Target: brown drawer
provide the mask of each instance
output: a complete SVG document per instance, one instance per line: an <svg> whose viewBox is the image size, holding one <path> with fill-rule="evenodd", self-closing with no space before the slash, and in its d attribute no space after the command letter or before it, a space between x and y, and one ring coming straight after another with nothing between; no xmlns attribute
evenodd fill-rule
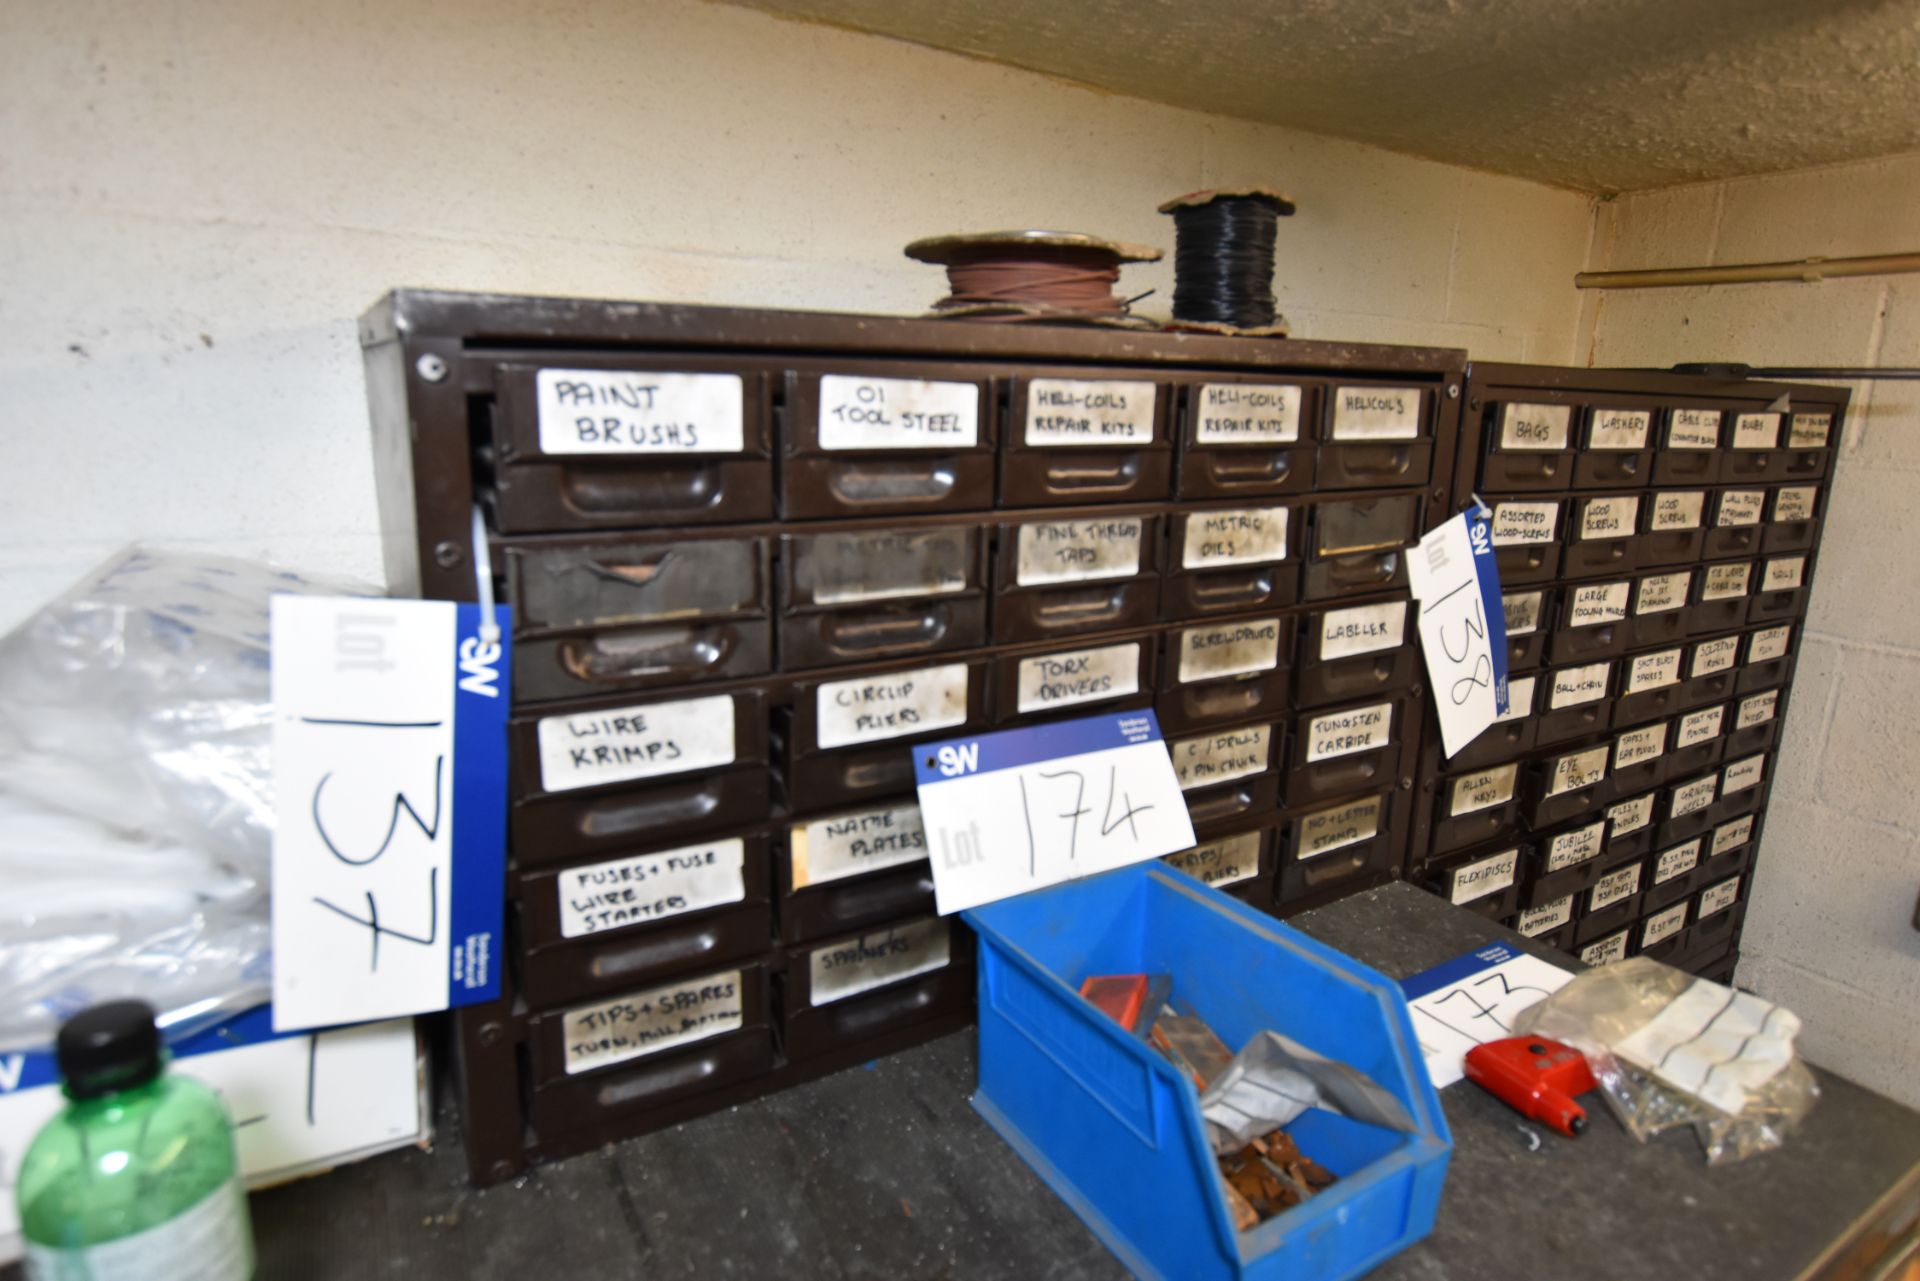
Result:
<svg viewBox="0 0 1920 1281"><path fill-rule="evenodd" d="M1429 841L1433 853L1440 854L1494 841L1512 831L1517 821L1521 764L1516 760L1479 769L1453 773L1438 779L1434 818Z"/></svg>
<svg viewBox="0 0 1920 1281"><path fill-rule="evenodd" d="M1710 491L1708 504L1709 522L1703 542L1702 556L1708 560L1750 558L1758 554L1762 546L1763 520L1770 492L1765 488L1739 487Z"/></svg>
<svg viewBox="0 0 1920 1281"><path fill-rule="evenodd" d="M1502 587L1546 582L1558 576L1561 563L1561 534L1568 501L1561 498L1537 497L1514 498L1486 496L1484 500L1492 510L1491 534Z"/></svg>
<svg viewBox="0 0 1920 1281"><path fill-rule="evenodd" d="M615 1079L658 1057L734 1038L748 1040L769 1026L770 1007L766 967L760 961L716 967L634 987L623 994L528 1017L529 1066L536 1091L557 1083ZM704 1073L683 1094L715 1085ZM645 1100L645 1105L668 1101L656 1096Z"/></svg>
<svg viewBox="0 0 1920 1281"><path fill-rule="evenodd" d="M1533 749L1536 743L1537 722L1534 712L1540 697L1540 677L1536 675L1509 676L1509 710L1456 754L1446 759L1446 767L1452 771L1479 769L1495 763L1516 759Z"/></svg>
<svg viewBox="0 0 1920 1281"><path fill-rule="evenodd" d="M1527 855L1526 848L1517 843L1497 843L1491 847L1483 847L1430 862L1425 873L1433 888L1455 905L1498 920L1513 915L1519 902L1521 871Z"/></svg>
<svg viewBox="0 0 1920 1281"><path fill-rule="evenodd" d="M1422 507L1419 496L1402 494L1380 497L1314 501L1307 509L1303 574L1303 598L1318 601L1404 589L1408 585L1404 561L1406 548L1418 539Z"/></svg>
<svg viewBox="0 0 1920 1281"><path fill-rule="evenodd" d="M1816 485L1785 485L1768 491L1767 515L1759 550L1768 553L1811 550L1818 539L1821 522L1819 491Z"/></svg>
<svg viewBox="0 0 1920 1281"><path fill-rule="evenodd" d="M1551 588L1524 589L1503 592L1502 599L1508 646L1508 667L1510 672L1535 669L1545 661L1548 637L1554 622L1559 602L1558 594Z"/></svg>
<svg viewBox="0 0 1920 1281"><path fill-rule="evenodd" d="M1282 829L1279 875L1275 903L1280 906L1337 893L1344 887L1365 885L1384 874L1397 873L1405 861L1407 808L1396 791L1384 791L1355 799L1341 801L1292 817Z"/></svg>
<svg viewBox="0 0 1920 1281"><path fill-rule="evenodd" d="M1404 691L1415 683L1419 656L1408 631L1409 601L1398 599L1375 603L1314 610L1306 615L1296 676L1296 702L1301 706L1317 706Z"/></svg>
<svg viewBox="0 0 1920 1281"><path fill-rule="evenodd" d="M1646 495L1641 505L1641 533L1636 540L1638 564L1641 568L1684 565L1700 559L1704 544L1707 503L1707 490L1657 489Z"/></svg>
<svg viewBox="0 0 1920 1281"><path fill-rule="evenodd" d="M1784 684L1790 674L1793 661L1792 644L1793 623L1780 623L1760 627L1746 633L1736 687L1738 692L1745 693Z"/></svg>
<svg viewBox="0 0 1920 1281"><path fill-rule="evenodd" d="M1702 884L1701 871L1709 836L1702 835L1663 849L1645 865L1645 909L1650 913L1664 910L1670 905L1686 899Z"/></svg>
<svg viewBox="0 0 1920 1281"><path fill-rule="evenodd" d="M1832 450L1835 416L1830 412L1794 413L1788 421L1786 442L1778 474L1783 481L1816 479L1825 475Z"/></svg>
<svg viewBox="0 0 1920 1281"><path fill-rule="evenodd" d="M833 936L889 920L931 914L935 905L934 885L917 799L907 794L855 810L791 820L782 826L774 860L779 897L778 915L783 940L792 943Z"/></svg>
<svg viewBox="0 0 1920 1281"><path fill-rule="evenodd" d="M1726 735L1726 750L1731 758L1772 747L1777 739L1780 724L1779 705L1782 691L1775 689L1741 697L1732 704L1732 723Z"/></svg>
<svg viewBox="0 0 1920 1281"><path fill-rule="evenodd" d="M1577 490L1645 487L1651 480L1654 412L1648 409L1596 406L1584 415L1579 450L1574 459L1573 487Z"/></svg>
<svg viewBox="0 0 1920 1281"><path fill-rule="evenodd" d="M1478 480L1482 489L1504 492L1564 491L1572 481L1576 421L1580 409L1563 399L1558 403L1496 401L1488 402L1482 424L1483 449Z"/></svg>
<svg viewBox="0 0 1920 1281"><path fill-rule="evenodd" d="M1272 828L1257 827L1250 830L1239 830L1201 840L1190 849L1165 856L1163 861L1210 886L1261 905L1271 902L1276 838Z"/></svg>
<svg viewBox="0 0 1920 1281"><path fill-rule="evenodd" d="M1252 506L1184 508L1170 514L1167 557L1162 586L1162 616L1169 621L1238 614L1293 605L1299 597L1299 530L1302 507L1291 503L1275 501Z"/></svg>
<svg viewBox="0 0 1920 1281"><path fill-rule="evenodd" d="M1620 662L1619 692L1614 715L1614 726L1621 728L1639 725L1671 715L1681 709L1685 652L1683 647L1675 646L1628 656Z"/></svg>
<svg viewBox="0 0 1920 1281"><path fill-rule="evenodd" d="M1024 647L993 657L990 720L995 724L1024 723L1061 715L1083 715L1129 703L1144 707L1155 691L1155 668L1159 646L1159 634L1148 631L1120 637L1085 640L1071 646Z"/></svg>
<svg viewBox="0 0 1920 1281"><path fill-rule="evenodd" d="M789 519L886 516L987 509L993 505L997 399L994 381L968 365L873 361L828 364L812 361L805 369L787 373L780 474L781 512Z"/></svg>
<svg viewBox="0 0 1920 1281"><path fill-rule="evenodd" d="M1195 829L1216 827L1275 807L1278 794L1278 763L1284 756L1283 728L1266 721L1168 738L1167 748Z"/></svg>
<svg viewBox="0 0 1920 1281"><path fill-rule="evenodd" d="M1718 763L1724 746L1727 708L1721 705L1695 709L1676 716L1672 722L1673 727L1669 742L1668 764L1669 778L1691 776Z"/></svg>
<svg viewBox="0 0 1920 1281"><path fill-rule="evenodd" d="M1730 484L1747 484L1778 479L1782 474L1785 455L1780 449L1784 414L1769 412L1741 412L1733 415L1727 434L1727 446L1721 461L1721 480Z"/></svg>
<svg viewBox="0 0 1920 1281"><path fill-rule="evenodd" d="M1747 614L1748 620L1755 623L1800 617L1805 612L1807 601L1807 585L1811 577L1811 559L1803 553L1769 558L1761 561L1755 575L1754 595Z"/></svg>
<svg viewBox="0 0 1920 1281"><path fill-rule="evenodd" d="M758 1025L693 1045L685 1050L667 1052L635 1061L630 1065L550 1084L530 1091L527 1123L545 1138L580 1131L597 1132L613 1122L697 1098L709 1091L770 1074L776 1065L772 1028L764 1020Z"/></svg>
<svg viewBox="0 0 1920 1281"><path fill-rule="evenodd" d="M1719 449L1723 411L1717 408L1692 406L1670 409L1656 428L1657 445L1653 460L1652 484L1664 486L1712 484L1720 478L1721 455Z"/></svg>
<svg viewBox="0 0 1920 1281"><path fill-rule="evenodd" d="M783 993L783 1046L792 1059L810 1058L883 1037L898 1030L971 1009L974 996L973 933L951 918L926 917L884 926L823 943L789 949Z"/></svg>
<svg viewBox="0 0 1920 1281"><path fill-rule="evenodd" d="M1572 498L1568 511L1566 546L1562 553L1562 575L1568 578L1613 577L1638 568L1638 522L1642 496L1636 494L1600 494Z"/></svg>
<svg viewBox="0 0 1920 1281"><path fill-rule="evenodd" d="M988 722L990 669L988 659L975 659L922 666L894 665L795 681L791 716L786 727L786 791L789 804L797 813L856 806L914 789L914 773L910 745L931 737L947 737L983 730Z"/></svg>
<svg viewBox="0 0 1920 1281"><path fill-rule="evenodd" d="M814 527L779 535L780 662L788 670L902 659L979 647L987 641L988 574L985 525L972 522L900 521L877 527L873 524Z"/></svg>
<svg viewBox="0 0 1920 1281"><path fill-rule="evenodd" d="M1614 795L1608 773L1612 747L1610 739L1539 755L1522 776L1521 816L1530 831L1544 831L1608 803Z"/></svg>
<svg viewBox="0 0 1920 1281"><path fill-rule="evenodd" d="M1247 619L1211 622L1168 629L1161 640L1160 691L1154 705L1163 730L1170 735L1277 715L1287 708L1295 628L1290 618L1276 615Z"/></svg>
<svg viewBox="0 0 1920 1281"><path fill-rule="evenodd" d="M1346 794L1383 789L1397 782L1409 706L1405 701L1389 699L1362 704L1303 712L1295 717L1287 776L1281 788L1286 806L1293 808Z"/></svg>
<svg viewBox="0 0 1920 1281"><path fill-rule="evenodd" d="M1612 724L1613 705L1610 699L1616 688L1616 664L1606 659L1570 667L1550 668L1542 674L1539 710L1536 714L1536 744L1544 747L1567 741L1572 738L1604 731Z"/></svg>
<svg viewBox="0 0 1920 1281"><path fill-rule="evenodd" d="M1231 499L1242 500L1305 492L1312 488L1316 444L1303 438L1302 423L1315 422L1321 390L1318 386L1269 382L1255 376L1222 374L1176 388L1180 447L1177 460L1176 497L1183 500Z"/></svg>
<svg viewBox="0 0 1920 1281"><path fill-rule="evenodd" d="M1604 874L1576 901L1575 942L1578 947L1634 925L1641 915L1642 893L1640 886L1644 873L1644 864L1636 862L1627 864Z"/></svg>
<svg viewBox="0 0 1920 1281"><path fill-rule="evenodd" d="M1618 656L1630 645L1633 630L1630 611L1634 584L1630 578L1598 582L1569 584L1562 590L1555 626L1548 639L1547 658L1558 666Z"/></svg>
<svg viewBox="0 0 1920 1281"><path fill-rule="evenodd" d="M1163 516L1159 507L1033 514L997 522L992 629L995 643L1041 642L1152 625L1159 619Z"/></svg>
<svg viewBox="0 0 1920 1281"><path fill-rule="evenodd" d="M1151 373L1114 370L1097 379L1086 377L1090 370L1070 368L1037 369L1012 377L1009 428L1002 443L999 472L999 503L1009 507L1060 506L1093 503L1161 501L1170 497L1173 453L1168 425L1170 396Z"/></svg>
<svg viewBox="0 0 1920 1281"><path fill-rule="evenodd" d="M1321 490L1425 487L1432 469L1435 410L1432 392L1415 387L1347 382L1325 388L1320 419L1320 444L1316 464L1316 489Z"/></svg>
<svg viewBox="0 0 1920 1281"><path fill-rule="evenodd" d="M1652 789L1664 781L1668 771L1666 750L1670 737L1671 725L1665 721L1657 721L1624 730L1616 735L1610 771L1616 794L1633 794Z"/></svg>
<svg viewBox="0 0 1920 1281"><path fill-rule="evenodd" d="M1699 569L1679 569L1641 575L1635 579L1631 620L1632 628L1629 648L1650 647L1678 640L1687 634L1691 617L1690 609Z"/></svg>
<svg viewBox="0 0 1920 1281"><path fill-rule="evenodd" d="M1716 771L1685 779L1673 774L1669 784L1660 794L1661 798L1656 811L1660 823L1656 837L1656 845L1666 847L1689 839L1715 824L1714 805L1718 795L1719 775Z"/></svg>
<svg viewBox="0 0 1920 1281"><path fill-rule="evenodd" d="M551 1006L631 989L636 985L667 981L670 977L764 954L774 940L773 915L768 903L733 910L704 913L698 917L659 925L641 932L593 938L526 952L520 967L522 995L531 1006Z"/></svg>

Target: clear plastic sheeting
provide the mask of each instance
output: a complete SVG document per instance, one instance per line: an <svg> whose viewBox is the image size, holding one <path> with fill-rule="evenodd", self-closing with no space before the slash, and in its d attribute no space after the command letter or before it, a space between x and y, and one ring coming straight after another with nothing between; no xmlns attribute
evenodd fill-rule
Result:
<svg viewBox="0 0 1920 1281"><path fill-rule="evenodd" d="M1818 1083L1793 1048L1800 1020L1782 1007L1640 956L1583 973L1519 1017L1515 1031L1560 1041L1583 1051L1610 1110L1639 1142L1678 1126L1693 1126L1711 1165L1731 1163L1778 1147L1818 1098Z"/></svg>
<svg viewBox="0 0 1920 1281"><path fill-rule="evenodd" d="M237 558L130 548L117 554L0 641L0 902L0 1049L45 1045L63 1017L100 1000L135 995L155 1004L171 1037L265 1001L270 993L268 882L272 825L268 609L274 593L375 595L365 584L305 576Z"/></svg>

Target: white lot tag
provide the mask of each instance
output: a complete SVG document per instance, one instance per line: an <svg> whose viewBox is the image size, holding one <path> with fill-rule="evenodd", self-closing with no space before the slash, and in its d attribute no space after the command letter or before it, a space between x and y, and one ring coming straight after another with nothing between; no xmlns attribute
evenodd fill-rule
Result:
<svg viewBox="0 0 1920 1281"><path fill-rule="evenodd" d="M1038 377L1029 382L1024 444L1039 447L1094 447L1151 443L1154 434L1157 385L1146 381L1087 381Z"/></svg>
<svg viewBox="0 0 1920 1281"><path fill-rule="evenodd" d="M1181 563L1185 569L1274 562L1285 560L1289 511L1285 506L1224 510L1200 510L1189 513L1186 520Z"/></svg>
<svg viewBox="0 0 1920 1281"><path fill-rule="evenodd" d="M543 790L555 792L731 765L735 758L735 709L732 695L715 695L699 698L545 717L536 726Z"/></svg>
<svg viewBox="0 0 1920 1281"><path fill-rule="evenodd" d="M1176 772L1151 710L1107 714L916 746L912 753L940 911L944 915L1033 889L1189 849L1196 841Z"/></svg>
<svg viewBox="0 0 1920 1281"><path fill-rule="evenodd" d="M1420 433L1421 392L1415 388L1357 387L1335 388L1331 432L1331 439L1338 441L1415 439Z"/></svg>
<svg viewBox="0 0 1920 1281"><path fill-rule="evenodd" d="M601 370L541 369L535 377L540 452L555 455L622 454L646 455L739 453L744 449L744 385L740 375Z"/></svg>
<svg viewBox="0 0 1920 1281"><path fill-rule="evenodd" d="M678 981L607 1001L567 1010L561 1018L566 1072L570 1075L611 1065L736 1030L743 1025L742 975L738 970Z"/></svg>
<svg viewBox="0 0 1920 1281"><path fill-rule="evenodd" d="M820 379L818 437L822 450L963 449L979 444L979 385L969 382L946 382L827 374Z"/></svg>
<svg viewBox="0 0 1920 1281"><path fill-rule="evenodd" d="M1196 418L1195 443L1202 445L1225 444L1290 443L1298 441L1301 391L1297 385L1228 384L1204 384L1195 392Z"/></svg>
<svg viewBox="0 0 1920 1281"><path fill-rule="evenodd" d="M1143 525L1139 517L1023 523L1018 529L1016 579L1019 586L1132 577L1139 573Z"/></svg>
<svg viewBox="0 0 1920 1281"><path fill-rule="evenodd" d="M792 886L794 890L926 859L927 853L925 835L917 803L904 802L836 814L789 825L788 843Z"/></svg>
<svg viewBox="0 0 1920 1281"><path fill-rule="evenodd" d="M1495 723L1500 724L1522 719L1532 714L1537 686L1537 676L1530 676L1510 678L1508 688L1509 701L1507 710L1496 717Z"/></svg>
<svg viewBox="0 0 1920 1281"><path fill-rule="evenodd" d="M555 879L563 937L572 938L654 921L744 900L744 842L738 838L727 838L700 845L560 870Z"/></svg>
<svg viewBox="0 0 1920 1281"><path fill-rule="evenodd" d="M1391 601L1386 603L1326 611L1322 618L1319 658L1323 661L1354 656L1398 647L1403 643L1406 614L1406 601Z"/></svg>
<svg viewBox="0 0 1920 1281"><path fill-rule="evenodd" d="M809 996L812 1007L822 1006L947 967L951 957L951 929L949 921L937 917L881 928L858 937L814 949L809 956Z"/></svg>
<svg viewBox="0 0 1920 1281"><path fill-rule="evenodd" d="M1479 1044L1510 1037L1519 1015L1572 980L1572 973L1499 942L1493 944L1401 981L1420 1048L1434 1086L1441 1089L1462 1079L1464 1055ZM1554 927L1550 924L1540 926L1541 933ZM1550 913L1558 906L1550 903L1545 910Z"/></svg>
<svg viewBox="0 0 1920 1281"><path fill-rule="evenodd" d="M969 668L962 663L834 682L823 682L816 691L817 746L826 749L919 734L964 723L967 717Z"/></svg>
<svg viewBox="0 0 1920 1281"><path fill-rule="evenodd" d="M1505 613L1489 522L1466 510L1427 533L1407 560L1411 594L1419 604L1417 627L1439 718L1445 754L1454 756L1508 709Z"/></svg>

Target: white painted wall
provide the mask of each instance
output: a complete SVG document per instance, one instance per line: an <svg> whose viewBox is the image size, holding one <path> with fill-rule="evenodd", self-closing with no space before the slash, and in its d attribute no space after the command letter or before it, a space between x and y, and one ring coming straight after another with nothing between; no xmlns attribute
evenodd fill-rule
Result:
<svg viewBox="0 0 1920 1281"><path fill-rule="evenodd" d="M9 625L113 547L132 539L273 556L305 567L378 577L377 524L354 318L388 287L410 285L827 309L915 313L944 291L939 271L903 259L899 247L924 233L1021 225L1063 226L1171 247L1171 222L1153 211L1164 198L1216 183L1267 181L1290 188L1303 208L1282 233L1282 305L1302 335L1467 346L1486 357L1564 360L1572 354L1577 314L1564 285L1588 248L1588 201L1573 194L1306 135L1149 104L902 43L681 0L525 4L496 0L383 5L272 0L0 4L0 415L8 500L0 505L0 627ZM1129 272L1125 283L1166 307L1172 278L1166 266Z"/></svg>
<svg viewBox="0 0 1920 1281"><path fill-rule="evenodd" d="M1920 420L1920 383L1857 383L1816 575L1743 944L1740 981L1796 1010L1807 1021L1802 1045L1818 1062L1920 1108L1920 935L1911 926L1920 885ZM1701 265L1920 250L1920 155L1900 159L1630 195L1601 206L1593 257L1594 268ZM1920 276L1620 292L1588 296L1583 315L1583 349L1596 365L1664 364L1709 359L1796 365L1920 365Z"/></svg>

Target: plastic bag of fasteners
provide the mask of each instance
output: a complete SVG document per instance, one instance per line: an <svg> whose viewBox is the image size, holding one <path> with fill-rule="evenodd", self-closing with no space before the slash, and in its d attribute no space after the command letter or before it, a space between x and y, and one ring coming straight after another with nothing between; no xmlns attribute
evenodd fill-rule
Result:
<svg viewBox="0 0 1920 1281"><path fill-rule="evenodd" d="M136 995L156 1005L170 1038L259 1004L270 996L268 885L272 816L268 610L273 594L375 595L366 584L311 578L256 561L132 548L117 553L0 641L0 906L0 1049L45 1045L63 1017L100 1000Z"/></svg>
<svg viewBox="0 0 1920 1281"><path fill-rule="evenodd" d="M1560 1041L1583 1052L1611 1112L1639 1142L1671 1128L1692 1125L1711 1165L1732 1163L1778 1147L1818 1098L1818 1084L1793 1047L1801 1021L1786 1008L1640 956L1583 973L1520 1016L1515 1031Z"/></svg>

